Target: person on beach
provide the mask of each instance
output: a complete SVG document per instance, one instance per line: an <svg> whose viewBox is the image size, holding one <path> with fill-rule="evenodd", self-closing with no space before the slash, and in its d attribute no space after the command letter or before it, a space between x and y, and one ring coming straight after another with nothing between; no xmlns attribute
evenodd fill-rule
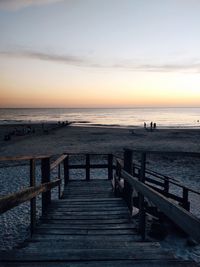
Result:
<svg viewBox="0 0 200 267"><path fill-rule="evenodd" d="M153 123L153 129L156 129L157 126L156 123Z"/></svg>
<svg viewBox="0 0 200 267"><path fill-rule="evenodd" d="M144 129L146 129L146 122L144 122Z"/></svg>
<svg viewBox="0 0 200 267"><path fill-rule="evenodd" d="M152 132L153 126L153 122L151 122L150 125L150 129Z"/></svg>

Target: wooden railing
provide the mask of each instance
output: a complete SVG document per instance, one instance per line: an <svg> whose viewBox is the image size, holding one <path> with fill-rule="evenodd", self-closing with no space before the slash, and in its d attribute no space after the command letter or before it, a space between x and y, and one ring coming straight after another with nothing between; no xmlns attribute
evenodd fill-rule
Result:
<svg viewBox="0 0 200 267"><path fill-rule="evenodd" d="M32 234L36 223L36 197L42 193L42 214L44 215L46 211L48 206L51 202L51 189L58 187L58 197L61 198L61 181L62 183L61 174L61 164L64 163L64 180L66 184L67 179L66 166L68 155L62 155L56 159L53 163L50 163L50 156L43 156L38 156L8 157L0 157L0 161L29 161L30 175L29 173L30 186L21 190L21 191L9 194L0 198L0 214L1 214L25 202L30 201L30 229ZM36 185L36 160L41 162L41 185ZM51 181L50 177L51 171L56 168L58 168L58 176L55 180Z"/></svg>
<svg viewBox="0 0 200 267"><path fill-rule="evenodd" d="M108 179L112 180L113 174L113 154L62 154L55 160L51 163L51 156L37 156L7 157L0 157L0 161L7 161L11 162L18 161L29 161L30 175L29 173L30 186L19 191L2 197L0 199L0 214L1 214L25 202L30 201L30 226L31 234L33 233L36 222L36 197L42 193L42 215L46 214L48 207L51 202L51 189L58 187L58 198L62 198L61 185L62 183L61 166L63 163L63 168L64 186L66 186L70 179L70 170L75 169L85 169L85 178L87 181L91 179L90 170L102 168L107 169L108 173ZM91 156L103 156L107 158L107 164L91 164ZM41 165L41 185L36 185L36 161L40 161ZM71 156L80 156L85 157L85 164L74 164L70 162ZM57 168L57 178L51 182L51 172Z"/></svg>
<svg viewBox="0 0 200 267"><path fill-rule="evenodd" d="M200 193L183 185L176 180L147 169L146 166L146 159L148 154L157 154L185 156L200 158L200 153L174 152L144 151L125 149L124 154L124 160L117 158L116 159L115 192L117 193L119 189L123 191L123 195L131 211L134 204L139 208L139 229L144 240L145 238L145 213L154 210L149 207L149 203L154 205L159 212L157 212L157 216L161 212L188 234L200 243L200 220L190 213L189 214L190 204L188 198L188 191L200 195ZM170 185L175 185L182 189L182 197L169 192ZM135 165L133 161L133 153L141 153L141 165ZM137 202L134 202L133 192L138 192ZM154 177L162 179L158 182ZM150 179L148 175L152 175Z"/></svg>
<svg viewBox="0 0 200 267"><path fill-rule="evenodd" d="M106 154L88 153L87 154L81 153L78 154L70 153L68 154L68 158L67 167L66 165L68 175L67 179L69 180L70 179L69 174L69 170L76 169L81 169L85 170L85 179L89 181L91 179L90 170L93 169L107 169L108 173L108 178L110 181L113 177L113 155L111 154ZM76 164L70 163L70 160L71 156L78 156L76 155L85 157L85 164ZM91 158L95 156L104 157L108 158L107 159L107 163L105 164L95 164L91 163Z"/></svg>

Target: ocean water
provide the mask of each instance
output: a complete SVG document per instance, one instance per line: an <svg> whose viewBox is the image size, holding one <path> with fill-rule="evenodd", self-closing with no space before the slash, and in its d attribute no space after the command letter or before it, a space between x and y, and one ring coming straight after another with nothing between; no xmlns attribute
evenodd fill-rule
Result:
<svg viewBox="0 0 200 267"><path fill-rule="evenodd" d="M47 108L27 109L23 109L20 108L16 109L0 109L0 124L16 123L45 122L72 121L79 125L94 125L119 126L124 127L143 126L144 122L146 122L148 126L151 121L156 122L158 127L195 128L200 127L200 108L140 108L118 109L102 109L86 108L82 109L74 108Z"/></svg>

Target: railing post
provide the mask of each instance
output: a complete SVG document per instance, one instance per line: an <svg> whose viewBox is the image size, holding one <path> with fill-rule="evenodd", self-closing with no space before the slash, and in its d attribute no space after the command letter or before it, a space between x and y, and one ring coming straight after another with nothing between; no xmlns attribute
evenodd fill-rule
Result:
<svg viewBox="0 0 200 267"><path fill-rule="evenodd" d="M41 167L42 179L42 183L45 183L50 182L50 158L44 158L43 160L42 158ZM44 215L47 209L47 207L51 201L51 192L49 189L49 191L42 193L42 214Z"/></svg>
<svg viewBox="0 0 200 267"><path fill-rule="evenodd" d="M170 180L166 179L164 181L164 193L166 197L168 197L169 189L169 181Z"/></svg>
<svg viewBox="0 0 200 267"><path fill-rule="evenodd" d="M59 163L58 168L58 179L62 178L61 177L61 166ZM58 187L58 197L60 200L61 196L61 182Z"/></svg>
<svg viewBox="0 0 200 267"><path fill-rule="evenodd" d="M36 222L36 199L35 197L30 200L30 226L31 236L32 236ZM36 160L32 159L30 161L30 187L34 187L36 185L35 182L35 161Z"/></svg>
<svg viewBox="0 0 200 267"><path fill-rule="evenodd" d="M90 155L88 154L86 154L86 180L89 181L90 179Z"/></svg>
<svg viewBox="0 0 200 267"><path fill-rule="evenodd" d="M139 199L139 231L141 234L143 240L145 240L146 232L146 219L145 210L144 195L143 195L140 193L138 193ZM140 174L139 181L144 183L145 182L145 178L146 160L146 153L142 153L141 158L141 169Z"/></svg>
<svg viewBox="0 0 200 267"><path fill-rule="evenodd" d="M183 188L183 201L182 206L185 210L189 211L190 209L190 202L188 200L188 189L184 187Z"/></svg>
<svg viewBox="0 0 200 267"><path fill-rule="evenodd" d="M112 180L113 176L113 155L112 154L108 154L108 179L111 180Z"/></svg>
<svg viewBox="0 0 200 267"><path fill-rule="evenodd" d="M124 170L130 174L132 175L133 169L133 161L132 163L133 157L133 152L129 149L125 149L124 152ZM133 190L131 186L127 183L125 179L124 180L124 197L127 203L128 207L132 214L133 201L132 198L132 194Z"/></svg>
<svg viewBox="0 0 200 267"><path fill-rule="evenodd" d="M64 185L66 185L68 183L69 179L69 157L67 156L64 160L63 162L64 166Z"/></svg>

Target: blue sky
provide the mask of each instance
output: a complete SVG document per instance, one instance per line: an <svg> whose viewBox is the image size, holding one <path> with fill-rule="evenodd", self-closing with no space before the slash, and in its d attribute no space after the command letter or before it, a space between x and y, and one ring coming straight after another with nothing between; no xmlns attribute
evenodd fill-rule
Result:
<svg viewBox="0 0 200 267"><path fill-rule="evenodd" d="M0 88L2 92L2 106L110 106L143 106L165 105L198 106L200 102L200 80L199 76L200 68L200 1L196 0L65 0L50 1L46 0L30 1L22 0L0 0ZM57 93L64 97L55 97L55 87ZM48 92L49 98L45 99Z"/></svg>

